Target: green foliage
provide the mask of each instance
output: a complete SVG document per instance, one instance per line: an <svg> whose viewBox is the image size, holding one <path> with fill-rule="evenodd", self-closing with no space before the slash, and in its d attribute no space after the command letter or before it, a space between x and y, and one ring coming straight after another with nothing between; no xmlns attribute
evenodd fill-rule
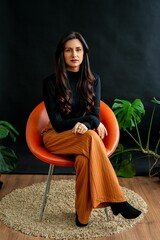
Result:
<svg viewBox="0 0 160 240"><path fill-rule="evenodd" d="M139 99L135 99L132 103L126 100L123 100L115 99L115 103L113 104L112 109L113 109L118 121L120 129L121 129L125 130L129 128L131 131L134 126L135 128L135 121L138 125L141 121L141 119L144 114L145 114L145 110L142 101Z"/></svg>
<svg viewBox="0 0 160 240"><path fill-rule="evenodd" d="M17 130L13 127L13 125L6 121L0 120L0 140L6 138L9 134L9 136L14 143L16 140L16 136L20 135L19 134Z"/></svg>
<svg viewBox="0 0 160 240"><path fill-rule="evenodd" d="M147 138L146 147L145 148L142 144L141 137L138 125L141 121L143 116L145 115L145 111L144 106L141 100L139 99L135 99L132 103L126 100L115 99L114 103L112 107L113 110L117 118L118 123L121 130L125 131L132 139L136 144L139 148L130 148L126 149L121 145L119 145L115 152L112 156L112 158L116 158L116 163L120 162L121 164L119 165L118 172L116 168L117 175L125 177L129 175L135 175L135 170L133 166L133 164L131 164L132 158L132 154L130 153L134 151L138 151L140 152L146 157L154 159L155 161L151 168L149 169L149 173L150 177L152 175L152 171L155 166L158 165L158 170L160 167L160 153L158 153L158 149L160 144L160 134L154 150L150 150L151 130L152 128L155 111L157 105L160 105L160 101L153 97L152 102L154 104L152 113L148 129L148 134ZM131 132L134 127L136 130L137 136L133 136L132 132ZM124 162L120 160L125 153L125 157ZM130 154L126 155L127 151ZM126 171L128 172L126 175Z"/></svg>
<svg viewBox="0 0 160 240"><path fill-rule="evenodd" d="M132 154L129 152L125 152L125 150L122 144L119 144L116 150L116 153L112 161L112 163L114 167L116 174L119 177L123 177L130 178L136 175L136 172L134 164L132 162Z"/></svg>
<svg viewBox="0 0 160 240"><path fill-rule="evenodd" d="M0 146L0 172L3 173L7 173L12 171L16 168L17 164L17 157L12 149L4 146Z"/></svg>
<svg viewBox="0 0 160 240"><path fill-rule="evenodd" d="M116 174L117 174L117 176L123 177L130 178L136 175L136 172L135 167L133 163L127 159L126 159L122 161L120 166Z"/></svg>
<svg viewBox="0 0 160 240"><path fill-rule="evenodd" d="M9 137L13 142L16 142L16 139L19 134L17 130L13 127L13 125L6 121L0 120L0 173L7 173L12 171L16 168L18 160L16 155L14 151L9 147L7 147L1 144L4 144L4 140Z"/></svg>

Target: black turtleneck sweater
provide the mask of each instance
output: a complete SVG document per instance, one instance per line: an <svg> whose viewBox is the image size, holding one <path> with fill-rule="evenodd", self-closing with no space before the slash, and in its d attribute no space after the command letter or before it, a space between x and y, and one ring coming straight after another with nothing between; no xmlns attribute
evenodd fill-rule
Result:
<svg viewBox="0 0 160 240"><path fill-rule="evenodd" d="M93 129L97 128L100 122L99 118L100 106L100 94L101 90L100 79L98 75L94 75L96 80L93 89L95 93L96 97L94 109L91 114L89 114L83 115L80 110L80 103L78 95L76 88L76 84L78 80L79 74L79 72L68 72L68 76L69 82L71 89L72 94L71 111L69 114L65 114L59 111L56 92L57 93L56 89L55 76L54 74L44 79L43 84L43 95L44 101L49 118L52 125L54 129L58 132L60 132L71 129L74 127L77 122L80 122L86 125L88 129Z"/></svg>

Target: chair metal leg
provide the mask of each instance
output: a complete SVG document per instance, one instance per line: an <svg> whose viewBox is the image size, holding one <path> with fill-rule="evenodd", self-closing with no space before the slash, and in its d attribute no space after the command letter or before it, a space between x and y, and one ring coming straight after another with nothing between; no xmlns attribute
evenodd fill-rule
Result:
<svg viewBox="0 0 160 240"><path fill-rule="evenodd" d="M52 164L50 164L47 178L45 189L43 196L41 209L40 210L40 221L42 221L43 215L47 201L49 193L51 181L52 173L53 175L54 165Z"/></svg>
<svg viewBox="0 0 160 240"><path fill-rule="evenodd" d="M107 219L107 223L109 220L109 218L107 206L106 208L104 208Z"/></svg>

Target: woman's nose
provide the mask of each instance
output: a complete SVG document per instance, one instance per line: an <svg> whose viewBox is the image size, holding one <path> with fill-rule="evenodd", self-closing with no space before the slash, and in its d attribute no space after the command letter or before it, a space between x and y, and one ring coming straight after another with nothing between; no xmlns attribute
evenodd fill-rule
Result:
<svg viewBox="0 0 160 240"><path fill-rule="evenodd" d="M72 52L72 56L75 57L77 54L76 50L73 50Z"/></svg>

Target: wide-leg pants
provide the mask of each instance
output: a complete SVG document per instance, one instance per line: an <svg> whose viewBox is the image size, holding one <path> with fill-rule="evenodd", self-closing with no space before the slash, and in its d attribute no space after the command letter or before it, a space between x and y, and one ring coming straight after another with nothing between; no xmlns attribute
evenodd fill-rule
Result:
<svg viewBox="0 0 160 240"><path fill-rule="evenodd" d="M74 155L75 157L76 181L76 190L75 208L78 215L79 221L84 224L88 222L92 209L103 206L107 206L107 203L112 202L121 202L126 201L125 197L120 186L116 175L111 163L107 156L106 149L101 139L97 133L93 130L89 130L84 134L73 134L71 129L60 133L58 133L51 127L50 123L49 126L44 129L42 133L44 145L50 152L54 154L65 155Z"/></svg>

